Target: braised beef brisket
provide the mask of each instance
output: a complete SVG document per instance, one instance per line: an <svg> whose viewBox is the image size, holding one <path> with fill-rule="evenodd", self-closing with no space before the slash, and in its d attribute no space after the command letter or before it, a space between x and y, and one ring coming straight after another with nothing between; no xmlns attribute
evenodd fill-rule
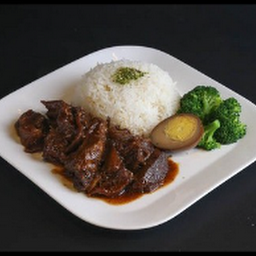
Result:
<svg viewBox="0 0 256 256"><path fill-rule="evenodd" d="M113 139L113 142L122 157L124 158L125 164L128 168L134 172L139 168L144 165L147 160L154 150L154 147L150 140L142 137L140 136L133 136L129 130L125 129L121 129L115 126L110 128L109 136L112 141Z"/></svg>
<svg viewBox="0 0 256 256"><path fill-rule="evenodd" d="M98 174L98 176L94 185L89 192L90 195L103 195L107 197L111 197L119 195L124 191L126 187L133 179L133 173L124 166L124 163L118 152L114 146L112 141L110 141L107 149L107 153L104 160L104 163Z"/></svg>
<svg viewBox="0 0 256 256"><path fill-rule="evenodd" d="M21 143L24 147L25 151L29 153L33 153L42 151L44 146L44 140L47 135L49 129L49 125L47 120L43 115L32 110L27 110L29 111L24 112L15 123L15 128L18 135L20 137Z"/></svg>
<svg viewBox="0 0 256 256"><path fill-rule="evenodd" d="M46 161L51 162L55 164L64 164L65 161L68 155L69 154L77 149L82 143L84 139L86 131L88 128L91 116L85 112L82 108L72 106L68 104L61 100L54 100L52 101L41 101L45 106L48 110L45 115L47 116L51 125L50 131L46 137L43 150L43 157Z"/></svg>
<svg viewBox="0 0 256 256"><path fill-rule="evenodd" d="M168 156L165 152L158 150L160 149L155 149L153 153L150 156L143 167L136 173L134 178L133 189L141 193L146 193L151 192L155 190L159 187L163 185L164 181L169 169L168 160L167 162Z"/></svg>
<svg viewBox="0 0 256 256"><path fill-rule="evenodd" d="M141 136L135 136L128 130L115 126L111 126L111 119L104 120L100 118L93 117L80 107L75 107L61 100L46 101L42 100L42 104L46 107L47 111L45 115L29 110L20 116L15 125L16 130L24 147L26 152L42 152L43 159L48 162L62 166L67 177L72 180L74 186L78 191L82 191L91 196L115 197L125 193L128 189L132 189L141 193L147 193L153 191L162 186L168 171L168 156L162 151L153 146L150 140Z"/></svg>
<svg viewBox="0 0 256 256"><path fill-rule="evenodd" d="M87 134L81 146L74 152L69 155L65 162L64 167L65 171L73 180L75 188L80 191L87 191L90 187L91 183L96 175L99 169L100 165L103 161L103 155L104 155L107 138L107 132L108 126L107 122L101 119L94 119L92 123L87 132Z"/></svg>

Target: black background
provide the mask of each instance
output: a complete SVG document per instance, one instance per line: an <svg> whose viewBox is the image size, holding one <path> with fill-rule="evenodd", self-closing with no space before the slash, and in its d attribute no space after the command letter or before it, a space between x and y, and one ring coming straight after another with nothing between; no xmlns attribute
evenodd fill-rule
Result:
<svg viewBox="0 0 256 256"><path fill-rule="evenodd" d="M256 5L118 5L114 4L96 5L27 5L0 5L0 98L44 75L85 55L103 48L118 45L139 45L153 47L166 52L181 60L256 103L256 92L255 88L256 75ZM122 231L110 230L94 226L79 219L67 211L5 161L1 157L0 162L0 251L176 251L256 251L256 164L254 163L207 195L188 209L173 219L159 226L149 229L133 231Z"/></svg>

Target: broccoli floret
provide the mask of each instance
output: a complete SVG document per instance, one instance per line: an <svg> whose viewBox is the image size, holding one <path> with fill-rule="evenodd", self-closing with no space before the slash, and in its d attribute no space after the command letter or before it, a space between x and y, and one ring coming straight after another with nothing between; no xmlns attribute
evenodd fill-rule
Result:
<svg viewBox="0 0 256 256"><path fill-rule="evenodd" d="M211 121L215 119L219 119L219 117L222 121L224 119L228 119L232 118L233 119L238 117L239 118L241 111L241 106L237 99L231 97L223 101L222 102L216 110L211 112L209 119Z"/></svg>
<svg viewBox="0 0 256 256"><path fill-rule="evenodd" d="M203 136L201 140L197 146L204 149L209 150L220 148L222 144L229 144L234 143L245 136L247 128L247 126L240 121L240 116L242 108L238 100L233 97L231 97L225 100L222 99L219 91L215 88L211 86L202 85L198 85L193 89L185 94L183 96L180 101L180 105L177 113L191 113L197 115L201 120L204 126L204 132Z"/></svg>
<svg viewBox="0 0 256 256"><path fill-rule="evenodd" d="M246 125L241 122L238 118L234 119L229 119L221 120L221 126L219 130L214 134L214 138L219 142L224 145L225 144L229 144L237 142L237 141L245 136L246 132Z"/></svg>
<svg viewBox="0 0 256 256"><path fill-rule="evenodd" d="M180 106L177 112L180 113L192 113L196 115L201 119L204 124L208 122L208 115L215 110L216 110L222 101L219 91L215 88L211 86L202 85L198 85L193 89L185 94L183 96L180 101Z"/></svg>
<svg viewBox="0 0 256 256"><path fill-rule="evenodd" d="M220 123L219 120L216 120L204 126L204 133L197 147L202 148L209 151L215 149L220 148L221 146L221 145L214 137L214 136L216 132L220 127Z"/></svg>
<svg viewBox="0 0 256 256"><path fill-rule="evenodd" d="M211 115L211 120L215 120L217 119L219 120L221 125L220 129L214 134L214 138L219 142L222 144L229 144L237 142L237 141L245 136L247 128L247 126L240 121L241 106L240 104L235 98L231 97L223 101L220 105Z"/></svg>

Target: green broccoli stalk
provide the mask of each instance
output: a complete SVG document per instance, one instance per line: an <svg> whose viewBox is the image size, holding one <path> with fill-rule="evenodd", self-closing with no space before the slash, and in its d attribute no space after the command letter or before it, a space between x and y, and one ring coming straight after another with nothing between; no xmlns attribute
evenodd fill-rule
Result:
<svg viewBox="0 0 256 256"><path fill-rule="evenodd" d="M208 151L222 147L221 146L221 145L214 137L214 136L216 132L220 127L221 126L219 120L216 120L204 126L204 133L197 147L202 148Z"/></svg>
<svg viewBox="0 0 256 256"><path fill-rule="evenodd" d="M223 101L217 109L211 114L210 119L213 120L217 119L219 120L221 125L220 129L218 129L214 135L215 139L222 144L229 144L237 142L237 141L245 136L247 128L247 126L240 121L241 106L240 104L235 98L231 97Z"/></svg>
<svg viewBox="0 0 256 256"><path fill-rule="evenodd" d="M222 99L218 90L212 86L198 85L193 89L185 94L183 96L180 101L180 106L177 112L178 113L192 113L198 116L204 124L208 123L208 118L209 114L216 110L221 103Z"/></svg>

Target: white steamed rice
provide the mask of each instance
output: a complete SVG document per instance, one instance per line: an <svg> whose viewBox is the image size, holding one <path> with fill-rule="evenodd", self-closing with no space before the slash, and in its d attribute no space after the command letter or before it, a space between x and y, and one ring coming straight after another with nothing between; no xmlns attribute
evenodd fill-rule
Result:
<svg viewBox="0 0 256 256"><path fill-rule="evenodd" d="M75 92L75 103L81 106L94 115L105 119L110 116L111 124L118 125L122 128L127 128L134 134L148 136L151 131L159 122L175 113L179 105L180 95L176 88L176 84L167 72L161 69L154 64L123 59L116 61L112 61L108 63L99 64L83 75L81 81L78 85ZM144 76L136 80L132 80L127 84L120 84L112 81L113 74L121 67L127 67L134 68L146 73Z"/></svg>

